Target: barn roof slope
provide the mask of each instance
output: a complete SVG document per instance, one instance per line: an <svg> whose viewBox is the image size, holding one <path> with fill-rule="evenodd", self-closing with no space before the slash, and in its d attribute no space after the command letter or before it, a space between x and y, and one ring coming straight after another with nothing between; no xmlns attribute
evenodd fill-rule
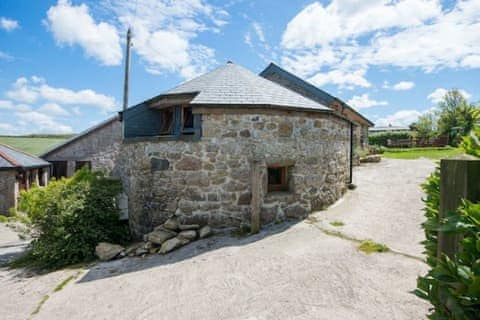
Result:
<svg viewBox="0 0 480 320"><path fill-rule="evenodd" d="M37 157L4 144L0 144L0 169L29 168L35 168L48 166L51 164Z"/></svg>
<svg viewBox="0 0 480 320"><path fill-rule="evenodd" d="M193 98L189 102L189 104L196 105L221 105L225 106L232 105L237 107L242 106L268 106L292 108L329 112L332 110L328 107L301 95L278 84L264 78L232 62L229 62L224 65L212 71L184 83L157 97L159 99L185 94L191 94Z"/></svg>
<svg viewBox="0 0 480 320"><path fill-rule="evenodd" d="M277 77L294 85L294 86L288 88L296 92L296 87L303 89L298 94L306 93L308 97L316 101L325 105L330 106L334 101L338 101L341 103L353 113L363 120L367 125L371 126L375 125L371 121L347 104L343 101L337 97L331 95L325 91L304 80L273 63L270 63L260 74L261 77L268 79L273 82L277 83ZM279 84L282 85L281 81Z"/></svg>

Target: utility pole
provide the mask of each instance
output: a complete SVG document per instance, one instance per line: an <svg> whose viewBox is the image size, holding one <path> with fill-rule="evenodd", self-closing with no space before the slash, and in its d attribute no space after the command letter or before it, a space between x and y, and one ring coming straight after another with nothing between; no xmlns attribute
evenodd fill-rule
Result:
<svg viewBox="0 0 480 320"><path fill-rule="evenodd" d="M123 140L125 137L125 113L128 107L129 82L130 57L131 37L131 31L130 26L127 31L126 55L125 64L124 85L123 105L122 122L122 134Z"/></svg>

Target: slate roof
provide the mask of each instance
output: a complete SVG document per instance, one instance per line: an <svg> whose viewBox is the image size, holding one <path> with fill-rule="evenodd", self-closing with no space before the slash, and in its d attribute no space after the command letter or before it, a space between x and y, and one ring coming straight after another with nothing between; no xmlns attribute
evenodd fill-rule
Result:
<svg viewBox="0 0 480 320"><path fill-rule="evenodd" d="M288 88L295 91L295 86L301 88L303 92L297 92L300 94L308 93L309 98L314 100L325 105L330 106L333 102L338 101L353 112L355 114L365 121L368 125L373 126L374 124L369 120L350 106L340 99L331 95L325 91L289 72L280 67L273 63L270 63L259 75L276 83L276 77L280 77L282 79L294 84L294 87Z"/></svg>
<svg viewBox="0 0 480 320"><path fill-rule="evenodd" d="M37 157L3 144L0 144L0 170L3 169L3 170L7 169L23 168L27 169L30 168L35 168L48 166L51 164Z"/></svg>
<svg viewBox="0 0 480 320"><path fill-rule="evenodd" d="M161 99L167 97L174 97L175 95L190 94L194 98L188 102L194 105L220 105L225 106L232 105L237 106L241 105L248 106L259 105L313 110L318 111L331 112L332 110L326 106L305 97L295 92L262 77L234 63L228 62L228 63L212 71L180 85L153 99Z"/></svg>
<svg viewBox="0 0 480 320"><path fill-rule="evenodd" d="M114 121L118 121L121 117L117 114L103 121L98 124L91 127L59 144L55 145L40 155L41 159L46 157L51 153L60 149L93 132L104 127Z"/></svg>

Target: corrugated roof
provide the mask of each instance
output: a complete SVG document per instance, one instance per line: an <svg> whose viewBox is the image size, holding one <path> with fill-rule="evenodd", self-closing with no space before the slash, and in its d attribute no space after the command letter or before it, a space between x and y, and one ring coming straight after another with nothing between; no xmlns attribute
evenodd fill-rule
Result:
<svg viewBox="0 0 480 320"><path fill-rule="evenodd" d="M319 88L291 73L285 70L274 63L270 63L259 75L276 83L276 77L280 77L282 79L294 84L299 87L303 89L302 92L297 92L300 94L306 94L312 99L320 103L330 106L333 102L337 100L366 122L371 126L375 125L364 116L340 99L331 95L325 91ZM290 90L294 90L296 93L295 87L289 87ZM283 83L278 83L281 85Z"/></svg>
<svg viewBox="0 0 480 320"><path fill-rule="evenodd" d="M326 106L305 97L295 92L262 77L236 64L230 62L212 71L180 85L168 91L164 94L158 97L190 93L194 94L194 98L189 102L190 104L213 105L259 105L297 108L329 112L332 110Z"/></svg>
<svg viewBox="0 0 480 320"><path fill-rule="evenodd" d="M29 168L49 166L51 164L37 157L3 144L0 144L0 169L11 168Z"/></svg>

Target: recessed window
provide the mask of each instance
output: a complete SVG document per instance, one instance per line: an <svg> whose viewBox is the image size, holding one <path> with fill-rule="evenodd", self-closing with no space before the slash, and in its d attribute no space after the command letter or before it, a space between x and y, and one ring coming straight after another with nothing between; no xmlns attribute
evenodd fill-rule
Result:
<svg viewBox="0 0 480 320"><path fill-rule="evenodd" d="M183 107L182 110L182 132L188 134L193 134L194 130L194 117L192 111L192 107Z"/></svg>
<svg viewBox="0 0 480 320"><path fill-rule="evenodd" d="M75 171L77 171L83 168L83 167L87 167L88 170L91 170L91 162L89 161L76 161L75 164Z"/></svg>
<svg viewBox="0 0 480 320"><path fill-rule="evenodd" d="M174 108L172 107L173 108L168 108L161 110L161 129L160 134L163 135L171 135L173 134L174 116Z"/></svg>
<svg viewBox="0 0 480 320"><path fill-rule="evenodd" d="M267 168L268 172L268 192L279 191L288 191L288 167L284 166L271 166Z"/></svg>

